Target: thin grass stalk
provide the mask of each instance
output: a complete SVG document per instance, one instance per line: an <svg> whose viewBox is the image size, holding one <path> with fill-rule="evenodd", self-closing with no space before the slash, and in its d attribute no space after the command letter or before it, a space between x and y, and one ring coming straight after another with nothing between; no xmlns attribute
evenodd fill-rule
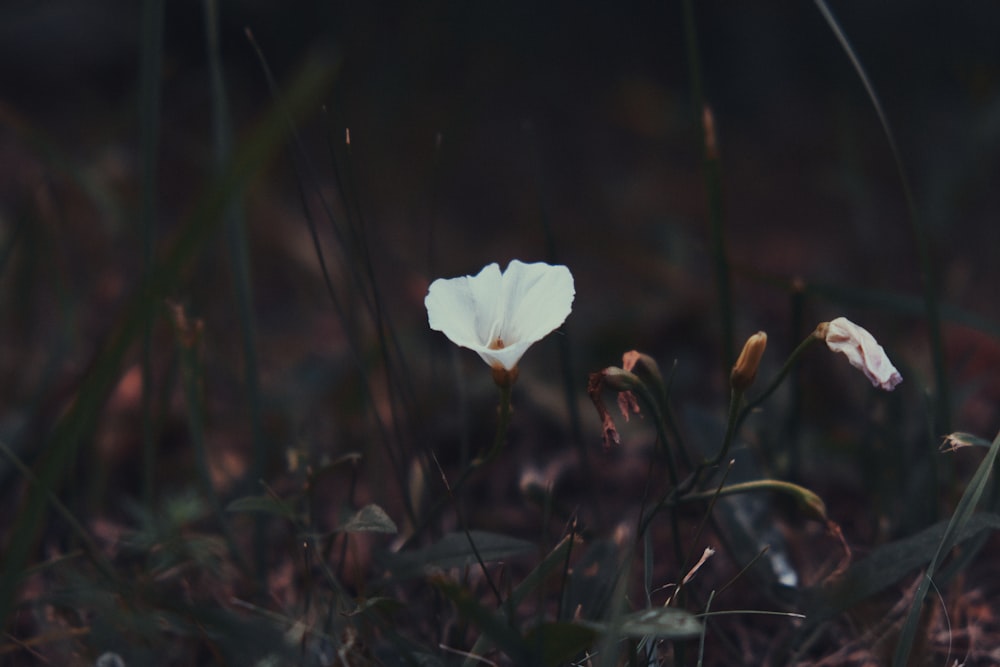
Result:
<svg viewBox="0 0 1000 667"><path fill-rule="evenodd" d="M970 480L947 526L936 551L918 587L901 631L892 662L894 667L906 667L917 634L923 603L929 592L939 564L958 542L960 535L971 518L984 492L1000 453L1000 432L994 439L987 453Z"/></svg>
<svg viewBox="0 0 1000 667"><path fill-rule="evenodd" d="M643 382L638 382L632 390L643 403L652 416L657 435L657 439L660 443L667 466L667 470L672 488L678 487L679 479L677 467L667 435L663 413L653 394Z"/></svg>
<svg viewBox="0 0 1000 667"><path fill-rule="evenodd" d="M690 541L693 547L686 555L682 561L679 570L681 577L685 577L692 564L692 555L697 552L697 545L706 527L712 521L713 511L735 462L731 460L729 464L726 468L719 481L713 494L709 499L708 505L697 526L694 534ZM677 595L680 595L684 590L684 583L682 578L677 588Z"/></svg>
<svg viewBox="0 0 1000 667"><path fill-rule="evenodd" d="M552 224L551 208L548 202L546 183L542 157L538 148L537 136L534 130L534 126L529 124L526 129L528 136L530 151L530 163L536 194L539 221L543 235L546 261L551 264L559 263L556 239ZM588 479L592 475L586 454L580 411L577 400L578 388L578 381L572 365L572 351L569 338L564 335L558 335L559 361L563 379L564 398L570 421L571 432L573 439L581 448L580 460ZM566 330L564 324L560 331Z"/></svg>
<svg viewBox="0 0 1000 667"><path fill-rule="evenodd" d="M234 560L246 571L248 564L236 542L221 501L216 492L212 480L204 429L203 396L203 377L201 364L199 358L199 342L197 334L191 337L192 332L182 330L182 324L178 321L178 342L177 347L179 354L181 382L188 422L188 429L195 457L195 465L202 491L209 504L219 525L220 530Z"/></svg>
<svg viewBox="0 0 1000 667"><path fill-rule="evenodd" d="M364 281L365 265L370 258L366 257L367 244L364 238L365 228L353 173L353 164L351 158L351 149L350 128L344 128L344 144L347 165L342 170L337 159L338 152L334 148L334 142L328 136L328 147L334 172L334 182L343 206L344 214L344 222L342 226L347 236L346 240L341 240L343 253L360 295L364 298L365 306L373 317L377 317L376 296L373 283ZM340 228L330 208L326 210L331 227Z"/></svg>
<svg viewBox="0 0 1000 667"><path fill-rule="evenodd" d="M402 425L412 423L412 417L417 414L415 392L411 380L412 376L389 313L383 306L383 301L373 261L367 223L357 193L352 147L349 141L345 145L346 161L346 182L342 183L338 172L336 181L344 199L348 225L356 244L356 252L348 253L352 260L360 256L362 267L352 271L359 281L358 288L371 293L369 309L376 335L378 348L383 362L394 441L400 449L398 455L402 463L405 457L402 447L407 438ZM345 188L350 195L348 199ZM336 159L333 163L336 170Z"/></svg>
<svg viewBox="0 0 1000 667"><path fill-rule="evenodd" d="M580 411L577 400L578 392L578 378L574 369L571 339L566 333L566 324L563 324L557 333L556 340L560 370L562 378L563 396L569 419L571 436L577 450L577 454L582 476L587 486L596 488L596 478L588 453L587 441L584 437ZM556 239L553 229L540 153L534 127L530 124L526 129L530 147L530 161L536 193L539 220L543 235L546 261L551 264L559 264ZM604 512L599 503L594 509L598 524L602 524Z"/></svg>
<svg viewBox="0 0 1000 667"><path fill-rule="evenodd" d="M699 648L697 661L696 663L697 667L702 667L704 663L705 647L705 642L708 626L708 615L711 609L712 602L714 601L715 591L711 591L704 610L705 619L702 624L702 631L699 640Z"/></svg>
<svg viewBox="0 0 1000 667"><path fill-rule="evenodd" d="M701 62L693 4L692 0L685 0L682 4L685 41L694 109L702 139L703 171L709 209L710 241L717 294L722 340L721 352L722 368L727 377L735 357L731 273L725 239L721 170L716 145L715 131L710 112L705 100Z"/></svg>
<svg viewBox="0 0 1000 667"><path fill-rule="evenodd" d="M673 439L682 462L689 469L693 467L693 463L682 432L672 406L670 394L677 367L676 359L665 384L662 397L663 403L663 415L666 428Z"/></svg>
<svg viewBox="0 0 1000 667"><path fill-rule="evenodd" d="M336 316L342 327L347 341L350 358L358 373L362 394L369 405L375 405L375 399L367 369L361 357L361 343L353 325L347 308L342 302L334 286L317 228L309 207L300 172L293 160L291 165L298 175L296 182L303 209L304 218L312 240L325 286ZM406 489L406 476L401 459L391 444L391 438L388 428L376 410L370 410L370 415L382 442L387 443L385 449L393 473L400 488ZM416 523L416 513L409 495L404 493L402 498L407 516L411 523Z"/></svg>
<svg viewBox="0 0 1000 667"><path fill-rule="evenodd" d="M739 419L740 409L743 399L744 391L732 388L731 392L729 416L727 420L727 428L721 448L713 458L704 461L700 467L705 468L717 467L728 455L736 435L740 420Z"/></svg>
<svg viewBox="0 0 1000 667"><path fill-rule="evenodd" d="M841 285L809 282L795 286L795 279L791 280L784 277L747 267L741 267L740 274L757 283L784 290L802 289L805 297L818 298L835 305L874 310L897 315L920 317L925 317L925 306L923 297L875 289L870 287L858 288ZM947 302L939 303L940 315L945 322L964 326L1000 339L1000 323L976 313L965 310Z"/></svg>
<svg viewBox="0 0 1000 667"><path fill-rule="evenodd" d="M50 273L55 282L54 289L58 301L59 323L53 330L53 335L44 341L47 352L44 362L36 370L37 384L26 391L27 399L21 407L21 425L6 434L9 446L28 466L32 465L39 454L34 433L35 425L47 420L51 409L51 390L66 367L67 359L71 349L76 349L76 327L74 323L73 302L67 290L68 278L62 271L56 270ZM30 260L29 265L11 276L10 292L16 296L10 310L3 313L5 325L12 329L18 326L22 319L26 328L30 326L31 312L36 305L33 292L37 285L38 258L47 256L47 250L44 246L44 236L33 229L29 218L21 218L13 228L6 251L12 252L15 242L22 245L21 255ZM5 469L0 466L0 488L6 488L18 473L14 467ZM0 264L0 283L3 279L5 258Z"/></svg>
<svg viewBox="0 0 1000 667"><path fill-rule="evenodd" d="M968 542L968 543L940 573L937 578L938 584L942 586L956 576L976 558L991 539L992 535L985 531ZM1000 468L1000 458L994 462L993 476L995 481L989 488L989 495L982 501L986 511L996 514L1000 514Z"/></svg>
<svg viewBox="0 0 1000 667"><path fill-rule="evenodd" d="M139 94L140 124L140 230L143 273L147 278L153 267L153 260L157 202L157 170L159 145L164 8L165 0L143 0L141 9ZM152 308L143 324L141 343L141 361L142 395L141 403L143 500L147 511L152 511L155 488L156 447L152 413L153 389L152 348L153 312Z"/></svg>
<svg viewBox="0 0 1000 667"><path fill-rule="evenodd" d="M224 223L226 244L231 265L242 344L244 379L252 442L252 451L249 478L251 487L264 477L268 449L262 422L263 409L260 386L258 345L255 319L253 315L253 292L245 216L239 198L234 198L227 208ZM219 10L217 0L204 0L205 36L209 67L214 158L217 170L222 169L232 150L232 127L219 46ZM265 517L259 514L254 517L254 558L256 570L262 584L266 567Z"/></svg>
<svg viewBox="0 0 1000 667"><path fill-rule="evenodd" d="M345 568L347 563L347 559L350 533L345 533L342 542L337 571L338 579L343 580L346 578ZM348 493L348 502L350 507L358 507L357 497L357 493L358 472L357 465L352 465L350 486ZM310 494L312 495L315 485L310 483ZM318 506L316 510L322 510ZM312 501L311 504L316 504Z"/></svg>
<svg viewBox="0 0 1000 667"><path fill-rule="evenodd" d="M562 621L567 617L566 602L567 585L570 578L572 549L576 539L577 524L575 519L570 522L569 531L569 535L563 539L568 540L565 557L561 570L557 608L556 621Z"/></svg>
<svg viewBox="0 0 1000 667"><path fill-rule="evenodd" d="M252 136L234 155L221 175L209 186L189 219L183 226L163 258L143 281L111 332L88 373L82 380L76 399L56 423L41 449L44 453L35 472L39 484L30 490L19 510L9 536L8 547L0 561L0 626L7 620L12 610L19 585L19 578L35 546L38 533L45 524L44 515L47 498L42 489L55 489L63 479L81 443L94 427L99 413L118 378L124 357L140 337L144 323L156 305L171 292L181 271L216 230L229 201L267 161L271 160L286 138L285 108L271 108ZM324 60L307 60L289 89L286 101L288 108L301 111L329 81L330 67Z"/></svg>
<svg viewBox="0 0 1000 667"><path fill-rule="evenodd" d="M702 476L707 470L717 467L728 454L746 412L740 413L740 407L743 401L744 392L733 388L731 392L729 410L725 435L719 450L714 457L703 459L689 476L680 484L675 486L674 490L663 500L668 504L670 500L680 498L696 487L700 481Z"/></svg>
<svg viewBox="0 0 1000 667"><path fill-rule="evenodd" d="M801 356L812 344L820 339L811 332L793 351L786 360L781 369L760 394L746 404L739 413L735 427L737 432L749 414L773 394L797 364Z"/></svg>
<svg viewBox="0 0 1000 667"><path fill-rule="evenodd" d="M929 235L918 212L913 194L893 132L878 96L861 62L835 17L824 0L815 0L818 9L841 46L862 83L877 115L895 164L905 202L913 236L917 247L917 253L921 274L925 313L929 330L931 352L935 378L935 405L936 427L940 433L949 433L951 416L948 382L944 351L941 317L935 268L931 260Z"/></svg>
<svg viewBox="0 0 1000 667"><path fill-rule="evenodd" d="M652 535L649 531L640 535L643 543L643 590L647 609L652 607L652 600L651 596L653 571L655 564L652 541Z"/></svg>
<svg viewBox="0 0 1000 667"><path fill-rule="evenodd" d="M620 640L623 618L628 607L628 586L630 579L634 550L634 546L628 546L625 551L621 564L616 570L616 579L614 589L609 593L610 597L608 601L609 611L606 629L598 645L596 653L598 659L597 667L612 667L617 664L617 659L620 654L618 647Z"/></svg>
<svg viewBox="0 0 1000 667"><path fill-rule="evenodd" d="M493 461L501 452L505 444L512 411L512 382L498 383L500 395L498 410L498 421L493 444L483 455L477 457L461 471L455 481L449 484L445 478L447 496L441 499L426 512L414 524L414 531L405 541L400 549L405 549L412 541L416 539L450 502L454 502L458 493L473 473ZM444 475L439 463L436 467L444 480ZM436 457L431 451L431 458L436 462Z"/></svg>
<svg viewBox="0 0 1000 667"><path fill-rule="evenodd" d="M322 194L319 185L319 179L309 160L297 129L290 115L286 115L286 123L298 160L292 160L292 165L297 175L296 183L302 200L304 213L327 289L347 338L352 360L359 372L364 395L371 408L369 412L378 429L390 461L390 465L401 489L406 489L406 473L403 462L403 451L395 452L395 446L400 441L391 439L388 429L375 408L375 400L367 368L362 361L360 339L352 315L357 309L344 307L337 296L326 262L317 228L311 214L303 183L306 175L318 194L318 198L331 225L343 265L347 267L353 283L357 288L347 291L350 298L360 294L367 310L374 315L375 311L372 299L350 253L351 244L347 242L329 203ZM273 97L280 103L277 85L263 52L248 29L247 37L258 58L262 70ZM416 514L408 494L404 492L401 496L409 521L416 523Z"/></svg>
<svg viewBox="0 0 1000 667"><path fill-rule="evenodd" d="M104 553L95 543L86 529L51 489L42 487L39 480L22 460L4 442L0 440L0 452L18 471L29 483L38 488L39 492L45 495L47 500L55 510L63 519L80 541L84 552L105 578L112 583L119 583L118 576L113 566ZM7 573L4 578L16 579L15 573Z"/></svg>
<svg viewBox="0 0 1000 667"><path fill-rule="evenodd" d="M434 461L449 497L454 506L459 525L465 536L484 578L497 601L498 608L504 608L504 598L492 577L470 532L461 504L456 495L455 491L449 483L443 469L435 456Z"/></svg>
<svg viewBox="0 0 1000 667"><path fill-rule="evenodd" d="M800 366L796 365L791 370L789 379L790 385L789 389L790 403L784 427L784 439L788 447L788 458L786 472L786 476L793 481L799 479L801 468L802 447L800 436L802 420L802 375ZM793 281L790 295L791 305L790 341L801 339L805 328L805 292L803 283L799 281Z"/></svg>

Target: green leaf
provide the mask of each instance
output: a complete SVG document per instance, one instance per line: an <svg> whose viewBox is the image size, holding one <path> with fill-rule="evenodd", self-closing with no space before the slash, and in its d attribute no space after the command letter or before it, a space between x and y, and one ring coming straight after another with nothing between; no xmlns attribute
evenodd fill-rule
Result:
<svg viewBox="0 0 1000 667"><path fill-rule="evenodd" d="M621 637L634 638L689 639L698 638L702 631L702 624L695 615L685 610L669 607L658 607L628 614L620 618L617 628L617 635ZM584 622L585 625L603 633L608 632L611 627L606 623Z"/></svg>
<svg viewBox="0 0 1000 667"><path fill-rule="evenodd" d="M685 610L669 607L659 607L640 611L626 615L622 620L620 631L623 636L633 638L654 637L662 639L689 639L699 637L702 631L702 625L693 614Z"/></svg>
<svg viewBox="0 0 1000 667"><path fill-rule="evenodd" d="M535 627L528 632L525 642L535 655L541 657L542 664L553 667L570 662L574 657L587 650L593 645L597 637L597 632L592 628L580 624L565 622L548 622Z"/></svg>
<svg viewBox="0 0 1000 667"><path fill-rule="evenodd" d="M200 256L206 243L210 242L230 205L283 147L288 136L288 117L314 108L335 72L329 60L314 57L306 61L286 90L285 104L274 105L233 155L224 171L206 187L204 194L175 234L173 243L165 249L161 259L133 291L133 296L121 312L85 376L81 379L74 401L53 426L44 444L38 444L45 455L34 472L37 480L27 491L24 499L14 513L14 524L7 534L6 549L0 557L0 569L6 576L0 577L0 626L4 626L15 605L23 571L31 558L40 530L49 523L46 514L51 493L72 470L82 443L88 441L108 397L120 378L125 359L141 336L148 318L161 306L164 298L182 288L178 282L191 261Z"/></svg>
<svg viewBox="0 0 1000 667"><path fill-rule="evenodd" d="M394 598L384 597L372 597L362 601L353 609L343 613L344 616L349 617L366 614L370 611L378 611L388 613L398 610L405 607L403 603Z"/></svg>
<svg viewBox="0 0 1000 667"><path fill-rule="evenodd" d="M826 586L804 591L805 610L809 620L803 627L807 632L826 620L870 597L892 586L911 573L929 562L942 538L949 522L945 520L931 526L912 536L877 547L865 558L852 565L842 578L831 588ZM1000 530L1000 515L989 513L979 513L974 515L956 536L956 544L972 538L986 530Z"/></svg>
<svg viewBox="0 0 1000 667"><path fill-rule="evenodd" d="M326 477L334 474L341 468L347 465L355 467L359 465L363 458L362 454L358 452L349 452L328 463L323 464L310 476L310 480L313 487L319 486Z"/></svg>
<svg viewBox="0 0 1000 667"><path fill-rule="evenodd" d="M972 446L982 447L987 449L991 446L991 442L972 434L964 432L954 432L945 437L942 446L942 451L953 451L962 448Z"/></svg>
<svg viewBox="0 0 1000 667"><path fill-rule="evenodd" d="M356 533L361 532L372 532L394 534L398 532L396 525L384 510L376 504L369 504L362 508L338 528L338 532Z"/></svg>
<svg viewBox="0 0 1000 667"><path fill-rule="evenodd" d="M387 567L397 578L404 578L423 575L428 569L446 569L469 566L478 562L469 540L474 542L480 556L484 562L498 561L536 550L536 546L531 542L503 535L480 531L471 531L467 534L460 532L447 534L440 541L425 548L386 556Z"/></svg>
<svg viewBox="0 0 1000 667"><path fill-rule="evenodd" d="M546 580L557 567L564 567L573 544L573 536L565 536L538 566L527 575L524 579L510 594L507 601L510 608L517 608L526 598L533 591ZM473 655L484 655L491 646L488 638L484 633L477 640L470 652ZM472 667L475 663L470 657L462 664L466 667Z"/></svg>
<svg viewBox="0 0 1000 667"><path fill-rule="evenodd" d="M442 577L438 577L433 580L434 585L454 604L460 617L476 625L484 635L488 636L491 642L510 657L514 664L531 664L527 659L526 645L517 630L510 626L503 614L492 611L478 602L468 590Z"/></svg>
<svg viewBox="0 0 1000 667"><path fill-rule="evenodd" d="M973 517L973 513L986 487L990 474L1000 452L1000 433L997 434L983 460L973 475L948 524L937 549L919 586L900 634L892 664L897 667L904 667L907 663L918 628L920 613L924 600L930 589L933 577L939 564L951 549L957 544L962 533Z"/></svg>
<svg viewBox="0 0 1000 667"><path fill-rule="evenodd" d="M226 507L226 511L231 512L240 512L263 513L279 516L293 521L296 517L295 511L284 502L271 496L264 495L262 496L248 496L234 500Z"/></svg>

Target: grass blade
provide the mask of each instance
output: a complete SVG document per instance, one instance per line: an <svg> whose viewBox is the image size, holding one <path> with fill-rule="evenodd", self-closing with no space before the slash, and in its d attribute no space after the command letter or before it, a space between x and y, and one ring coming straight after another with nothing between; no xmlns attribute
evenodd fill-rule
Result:
<svg viewBox="0 0 1000 667"><path fill-rule="evenodd" d="M956 508L937 549L919 586L900 635L900 639L893 658L893 666L904 667L907 663L918 628L923 602L932 585L933 577L941 561L956 544L958 536L968 524L984 491L1000 451L1000 433L997 434L983 460L972 477Z"/></svg>
<svg viewBox="0 0 1000 667"><path fill-rule="evenodd" d="M140 336L145 321L174 287L182 270L217 229L232 198L237 196L262 166L272 159L287 138L286 109L302 110L312 106L329 81L332 70L327 60L312 58L304 63L288 92L283 108L273 107L211 185L161 260L135 293L82 382L76 399L56 424L43 446L36 476L40 483L31 489L19 510L7 542L9 546L0 563L0 622L5 622L14 608L20 576L29 560L44 520L47 499L46 490L55 490L75 458L80 442L93 427L109 393L117 380L124 357Z"/></svg>
<svg viewBox="0 0 1000 667"><path fill-rule="evenodd" d="M692 0L683 0L684 31L695 111L701 132L703 155L703 174L708 198L712 256L714 269L722 337L722 369L727 380L730 369L735 360L731 273L724 235L724 219L721 174L713 118L704 96L703 80L693 4Z"/></svg>
<svg viewBox="0 0 1000 667"><path fill-rule="evenodd" d="M157 171L160 122L161 78L163 51L164 0L144 0L142 4L139 94L140 124L141 206L139 220L141 228L142 262L144 275L148 276L153 267L157 200ZM156 447L152 416L153 385L152 356L152 332L154 315L150 311L143 324L141 351L142 396L141 401L143 492L146 508L151 511L153 507Z"/></svg>
<svg viewBox="0 0 1000 667"><path fill-rule="evenodd" d="M817 7L846 54L862 83L878 117L896 166L917 248L923 288L924 308L929 330L932 359L935 377L935 425L939 432L950 433L950 401L944 355L940 310L937 295L937 283L930 255L930 240L918 214L914 198L892 130L875 89L851 44L824 0L815 0Z"/></svg>
<svg viewBox="0 0 1000 667"><path fill-rule="evenodd" d="M225 238L231 266L242 346L244 381L249 421L252 437L252 453L248 481L253 486L263 477L267 448L262 421L262 403L260 385L256 325L253 315L253 295L248 244L246 233L246 223L241 202L234 198L225 214ZM206 43L210 76L211 106L216 170L221 170L232 151L232 128L220 52L217 0L205 0L204 6ZM254 558L258 576L263 577L267 547L264 537L264 523L259 517L254 526Z"/></svg>

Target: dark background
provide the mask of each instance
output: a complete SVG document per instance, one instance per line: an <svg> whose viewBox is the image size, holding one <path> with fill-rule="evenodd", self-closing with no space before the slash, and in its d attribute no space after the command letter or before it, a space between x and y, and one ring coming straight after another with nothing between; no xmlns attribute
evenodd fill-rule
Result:
<svg viewBox="0 0 1000 667"><path fill-rule="evenodd" d="M418 397L408 452L456 449L458 437L493 437L493 388L478 359L428 330L422 298L431 279L476 273L488 262L549 260L569 265L578 293L565 331L583 435L572 433L565 410L557 336L528 352L515 393L514 452L481 498L517 514L510 483L529 463L543 465L580 443L609 474L598 490L571 488L570 500L621 502L642 467L600 457L598 423L583 394L587 373L619 362L621 353L635 347L677 366L674 394L689 428L724 416L728 394L712 265L702 145L680 2L258 2L220 2L220 37L235 140L241 143L274 99L244 29L251 29L282 90L310 57L325 58L335 73L319 107L295 119L318 180L303 183L314 214L321 193L338 219L361 212L368 228L376 277ZM813 2L694 2L705 99L715 116L733 289L736 344L760 328L771 336L760 377L769 377L815 324L844 314L873 331L906 380L892 395L878 394L841 359L814 350L802 363L800 451L807 452L800 479L820 491L852 544L869 544L911 532L945 515L972 457L951 468L928 442L928 392L934 384L921 284L929 278L942 304L954 428L990 438L1000 424L1000 312L997 305L1000 192L1000 3L872 2L830 2L885 108L930 253L930 275L921 277L918 243L890 146L857 73ZM0 4L0 242L0 435L26 454L46 438L137 286L141 274L139 104L140 3L51 1ZM365 429L341 322L330 311L299 195L304 160L287 151L254 178L244 197L267 432L276 452L301 441L330 455L377 445ZM166 248L213 177L214 157L203 3L177 0L166 3L157 185L156 248ZM242 396L242 364L229 261L221 239L212 239L173 291L205 325L206 412L220 479L245 476L249 436ZM130 358L88 445L109 484L92 497L135 497L139 434L135 357ZM188 444L177 388L165 392L163 488L191 483ZM398 490L375 464L361 474L363 494L399 515ZM169 377L175 341L163 327L156 332L157 377ZM793 318L794 280L805 284L801 319ZM765 419L747 430L783 446ZM770 413L780 415L797 398L785 390ZM456 426L459 398L477 419ZM278 453L268 478L282 475ZM498 510L494 520L521 521Z"/></svg>

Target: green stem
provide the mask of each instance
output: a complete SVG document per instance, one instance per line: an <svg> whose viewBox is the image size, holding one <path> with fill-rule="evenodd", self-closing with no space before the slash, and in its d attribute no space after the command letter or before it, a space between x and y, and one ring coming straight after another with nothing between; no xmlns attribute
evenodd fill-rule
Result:
<svg viewBox="0 0 1000 667"><path fill-rule="evenodd" d="M686 480L676 488L675 492L664 498L660 505L665 504L686 494L698 484L703 473L710 468L717 467L722 460L727 456L736 432L741 421L739 408L744 392L733 389L731 393L729 413L726 431L722 446L716 455L710 459L704 459Z"/></svg>
<svg viewBox="0 0 1000 667"><path fill-rule="evenodd" d="M677 499L676 503L681 504L690 502L710 500L720 497L752 492L769 491L787 494L797 499L801 505L815 512L819 518L826 519L826 508L821 498L809 489L797 484L781 480L764 479L737 483L714 490L690 494L682 498Z"/></svg>
<svg viewBox="0 0 1000 667"><path fill-rule="evenodd" d="M236 563L246 572L250 569L238 545L212 480L205 435L203 399L200 388L203 378L197 343L186 344L182 339L186 332L178 330L178 349L180 358L182 387L187 414L189 434L194 452L196 472L206 499L209 503L218 523L223 537Z"/></svg>
<svg viewBox="0 0 1000 667"><path fill-rule="evenodd" d="M157 193L156 180L159 142L164 8L164 0L147 0L142 3L139 97L140 111L140 148L141 168L140 191L141 202L140 217L142 246L143 278L147 281L153 270ZM152 344L153 316L152 309L142 323L141 356L142 398L141 402L142 430L142 479L143 499L147 510L152 511L155 487L156 446L152 412L153 376ZM143 296L152 302L153 295L147 292Z"/></svg>
<svg viewBox="0 0 1000 667"><path fill-rule="evenodd" d="M746 418L753 410L774 393L788 375L803 353L812 343L818 339L815 332L806 337L790 355L779 372L766 387L761 394L741 408L743 392L732 390L727 428L722 447L716 456L711 459L704 460L694 471L677 489L675 493L671 494L670 499L677 499L695 488L704 472L708 469L718 466L728 454L733 440Z"/></svg>
<svg viewBox="0 0 1000 667"><path fill-rule="evenodd" d="M31 485L36 486L81 542L85 553L91 561L108 581L116 584L120 583L117 573L105 554L98 547L86 529L69 509L49 487L39 480L27 465L4 442L0 441L0 451ZM10 572L5 574L9 575L12 582L18 582L25 577L26 572Z"/></svg>
<svg viewBox="0 0 1000 667"><path fill-rule="evenodd" d="M498 412L499 416L494 442L491 448L485 455L474 460L470 466L470 470L483 466L493 461L499 454L504 446L512 412L511 405L512 382L498 383L500 391L500 396Z"/></svg>
<svg viewBox="0 0 1000 667"><path fill-rule="evenodd" d="M692 0L684 0L683 5L684 30L694 110L701 133L703 154L703 174L707 192L712 253L722 333L722 367L727 375L735 360L731 274L725 241L721 170L717 150L709 144L714 142L714 128L708 127L699 48Z"/></svg>
<svg viewBox="0 0 1000 667"><path fill-rule="evenodd" d="M703 463L703 467L716 467L728 455L739 423L740 406L743 398L744 392L740 390L734 389L731 391L729 415L727 421L727 427L722 446L714 458L707 460Z"/></svg>
<svg viewBox="0 0 1000 667"><path fill-rule="evenodd" d="M750 412L763 403L778 387L788 375L806 349L819 339L813 332L806 337L789 356L781 369L764 390L764 391L753 400L747 403L740 414L736 424L737 430L741 425Z"/></svg>
<svg viewBox="0 0 1000 667"><path fill-rule="evenodd" d="M939 433L951 432L950 419L950 403L937 281L935 266L932 260L929 236L917 208L914 196L890 124L868 75L838 22L824 0L815 0L817 7L834 34L858 75L872 103L893 157L907 209L912 232L915 240L920 270L925 314L927 319L933 367L935 378L935 425Z"/></svg>
<svg viewBox="0 0 1000 667"><path fill-rule="evenodd" d="M505 442L512 412L511 397L513 380L506 382L498 382L500 397L498 409L498 423L493 445L484 455L476 458L461 472L455 482L448 486L448 495L437 502L420 520L416 525L412 534L403 545L404 549L412 538L419 535L450 501L457 497L458 492L471 475L477 470L493 461L503 449Z"/></svg>

